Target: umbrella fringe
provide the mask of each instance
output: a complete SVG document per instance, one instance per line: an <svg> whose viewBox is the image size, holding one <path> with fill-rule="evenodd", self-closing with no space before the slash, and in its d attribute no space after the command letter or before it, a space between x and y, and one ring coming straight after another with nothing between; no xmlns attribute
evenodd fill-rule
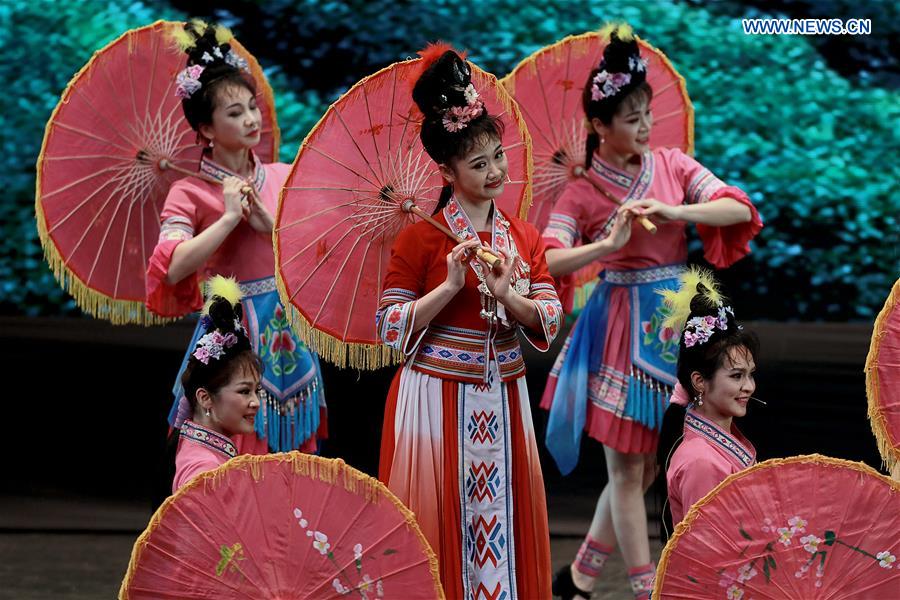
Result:
<svg viewBox="0 0 900 600"><path fill-rule="evenodd" d="M329 459L295 451L290 452L262 455L243 454L233 458L217 468L200 474L179 489L163 502L151 518L144 532L139 536L134 545L128 567L119 592L119 600L127 600L129 586L134 576L143 550L149 542L149 537L158 527L162 519L173 503L196 487L203 486L204 490L215 490L230 470L246 469L256 482L263 478L263 462L289 462L294 473L333 485L341 482L347 491L363 497L370 503L378 503L384 500L391 502L402 516L409 530L416 536L429 562L429 567L435 587L435 597L441 600L446 598L440 583L440 572L436 554L422 532L412 511L379 480L349 466L342 459Z"/></svg>
<svg viewBox="0 0 900 600"><path fill-rule="evenodd" d="M681 537L689 532L695 520L703 513L703 509L715 498L719 491L733 482L759 471L771 469L783 465L789 465L799 463L811 463L857 471L867 476L872 476L887 484L893 492L900 493L900 482L880 473L865 463L830 457L816 454L770 459L730 475L702 498L691 506L680 523L676 524L673 533L663 549L657 567L652 598L662 598L662 588L670 557L676 549Z"/></svg>
<svg viewBox="0 0 900 600"><path fill-rule="evenodd" d="M516 93L515 81L517 73L521 71L533 76L537 71L537 59L550 52L555 58L561 58L564 48L571 44L574 48L572 56L579 57L586 55L593 44L597 42L601 35L599 31L593 31L566 37L535 52L521 61L512 71L500 80L501 85L514 97ZM694 108L687 91L686 81L663 52L639 37L635 36L641 48L656 55L669 71L675 75L680 93L686 102L687 118L686 127L687 147L684 152L693 156L695 147L694 130Z"/></svg>
<svg viewBox="0 0 900 600"><path fill-rule="evenodd" d="M347 342L315 328L292 303L279 269L276 268L276 284L282 305L286 307L287 317L293 329L309 348L321 358L341 368L352 368L364 370L373 370L400 364L403 355L384 344L372 344ZM275 246L276 265L280 264L278 245Z"/></svg>
<svg viewBox="0 0 900 600"><path fill-rule="evenodd" d="M38 234L45 258L55 279L64 291L70 294L78 307L90 316L107 320L116 325L137 324L148 326L169 323L178 319L163 317L152 313L142 301L126 300L117 300L93 289L70 270L48 232L45 217L40 203L36 201L36 217ZM38 189L40 189L40 170L37 171Z"/></svg>
<svg viewBox="0 0 900 600"><path fill-rule="evenodd" d="M897 305L900 298L900 278L895 283L882 309L875 320L871 342L865 365L866 383L866 390L868 401L868 417L884 465L888 471L893 471L900 463L900 440L896 440L897 433L893 437L888 427L887 419L882 408L879 390L878 361L881 340L887 335L888 320Z"/></svg>

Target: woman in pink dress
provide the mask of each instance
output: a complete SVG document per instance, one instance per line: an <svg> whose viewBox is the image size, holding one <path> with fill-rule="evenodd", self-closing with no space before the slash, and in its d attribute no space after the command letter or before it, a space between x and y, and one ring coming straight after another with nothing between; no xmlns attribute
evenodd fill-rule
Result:
<svg viewBox="0 0 900 600"><path fill-rule="evenodd" d="M654 571L650 556L643 494L656 474L655 453L662 416L675 382L678 342L674 329L661 325L667 312L655 290L673 287L687 259L686 225L694 222L704 244L706 259L720 269L749 253L748 243L763 227L756 210L742 189L727 185L680 149L648 148L652 119L649 109L652 91L646 81L646 63L628 26L614 27L601 64L587 78L582 101L589 126L584 177L569 183L556 203L544 232L550 273L563 276L599 259L604 266L603 281L597 286L571 332L553 368L541 404L550 410L546 444L564 475L577 465L582 430L605 446L608 481L598 501L591 527L573 563L557 573L553 590L563 598L588 597L607 557L617 543L622 551L636 598L648 598ZM655 235L632 224L631 214L647 216L659 226Z"/></svg>
<svg viewBox="0 0 900 600"><path fill-rule="evenodd" d="M217 276L210 281L210 298L201 321L202 334L191 350L187 366L182 376L182 382L192 415L180 426L177 450L175 456L175 474L172 486L173 493L200 473L214 469L236 455L234 436L253 433L255 419L260 405L258 394L262 364L259 358L253 351L245 328L242 324L243 309L240 302L240 289L236 281Z"/></svg>
<svg viewBox="0 0 900 600"><path fill-rule="evenodd" d="M738 429L732 419L744 416L756 387L754 377L759 346L756 336L737 325L732 310L715 291L715 283L709 274L701 273L701 282L688 276L682 289L669 300L674 304L671 325L681 331L677 374L679 382L663 421L658 452L659 463L664 467L670 513L664 509L663 522L666 536L671 534L673 525L679 523L693 504L707 494L728 476L756 464L755 448Z"/></svg>
<svg viewBox="0 0 900 600"><path fill-rule="evenodd" d="M426 221L407 226L394 241L377 318L379 334L384 343L404 353L406 360L394 379L386 404L379 477L413 512L439 560L441 581L448 598L548 598L550 593L550 558L545 493L525 380L525 366L517 335L519 331L540 351L546 351L558 331L562 310L544 259L544 249L539 232L527 222L501 212L493 201L504 192L508 164L501 141L503 125L499 118L489 115L471 81L471 67L455 52L438 45L423 52L423 71L413 90L413 97L424 116L420 134L424 147L447 181L434 217L466 241L459 245ZM482 245L504 259L493 269L474 253Z"/></svg>
<svg viewBox="0 0 900 600"><path fill-rule="evenodd" d="M156 314L178 318L202 307L201 283L216 273L237 278L244 294L245 322L253 349L263 361L260 396L262 404L255 426L255 435L236 437L239 452L261 453L296 449L315 450L317 432L323 424L324 400L318 358L294 335L279 300L274 277L275 262L271 235L278 196L291 167L283 163L262 164L252 150L260 142L261 114L256 102L256 87L244 60L226 43L231 34L224 28L193 21L176 32L176 40L186 49L188 66L177 76L176 94L181 97L185 117L205 146L198 172L221 183L214 183L194 176L173 183L162 211L160 238L148 264L146 305ZM180 380L192 349L202 332L198 325L173 389L174 401L169 421L176 431L191 414Z"/></svg>

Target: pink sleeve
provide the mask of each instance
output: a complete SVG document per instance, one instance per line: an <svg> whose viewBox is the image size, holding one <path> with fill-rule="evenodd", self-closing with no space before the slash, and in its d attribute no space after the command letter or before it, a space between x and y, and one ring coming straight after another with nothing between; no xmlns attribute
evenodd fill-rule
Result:
<svg viewBox="0 0 900 600"><path fill-rule="evenodd" d="M584 225L582 215L582 203L581 199L583 187L577 184L582 183L576 180L567 184L554 205L547 224L542 234L546 248L572 248L581 240Z"/></svg>
<svg viewBox="0 0 900 600"><path fill-rule="evenodd" d="M677 478L673 480L674 490L680 498L685 516L692 505L705 496L725 479L729 474L728 470L723 469L715 462L707 460L700 459L691 461L684 465Z"/></svg>
<svg viewBox="0 0 900 600"><path fill-rule="evenodd" d="M676 176L680 182L684 191L684 203L691 204L710 202L726 197L732 198L748 207L751 212L751 221L720 227L698 224L697 231L703 243L705 259L718 268L725 268L750 253L749 242L761 231L763 225L758 212L745 192L737 187L727 185L696 160L678 150L673 150L671 157Z"/></svg>
<svg viewBox="0 0 900 600"><path fill-rule="evenodd" d="M173 493L196 477L198 475L204 472L210 471L219 467L221 463L210 456L205 457L198 457L197 459L178 466L173 481Z"/></svg>
<svg viewBox="0 0 900 600"><path fill-rule="evenodd" d="M189 194L176 182L168 194L161 216L161 226L158 242L149 261L146 274L146 305L153 313L166 317L179 317L203 308L203 299L197 274L192 274L175 284L169 284L166 279L175 248L181 243L192 238L197 224L196 207Z"/></svg>
<svg viewBox="0 0 900 600"><path fill-rule="evenodd" d="M757 210L748 197L741 189L731 186L726 186L712 194L709 201L714 201L724 197L732 198L748 207L752 213L750 221L720 227L698 224L696 228L704 246L704 258L716 267L721 269L729 266L750 253L749 242L763 229L763 223Z"/></svg>

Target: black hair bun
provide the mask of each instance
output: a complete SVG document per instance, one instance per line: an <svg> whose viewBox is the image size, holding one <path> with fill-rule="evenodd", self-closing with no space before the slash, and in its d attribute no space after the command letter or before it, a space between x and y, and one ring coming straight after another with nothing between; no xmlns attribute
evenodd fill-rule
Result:
<svg viewBox="0 0 900 600"><path fill-rule="evenodd" d="M468 102L464 92L471 83L471 67L454 50L446 50L443 54L422 72L413 89L413 98L420 110L427 119L434 119L439 118L451 108L455 106L466 106Z"/></svg>

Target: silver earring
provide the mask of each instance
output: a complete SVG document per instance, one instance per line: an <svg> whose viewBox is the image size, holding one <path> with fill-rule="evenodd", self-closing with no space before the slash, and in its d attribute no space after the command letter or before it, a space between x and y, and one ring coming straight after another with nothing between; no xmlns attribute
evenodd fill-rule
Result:
<svg viewBox="0 0 900 600"><path fill-rule="evenodd" d="M698 406L702 406L703 404L703 399L702 401L703 395L703 393L699 391L697 399L697 404Z"/></svg>
<svg viewBox="0 0 900 600"><path fill-rule="evenodd" d="M206 409L205 414L206 417L210 417L211 416L211 412L210 409Z"/></svg>

